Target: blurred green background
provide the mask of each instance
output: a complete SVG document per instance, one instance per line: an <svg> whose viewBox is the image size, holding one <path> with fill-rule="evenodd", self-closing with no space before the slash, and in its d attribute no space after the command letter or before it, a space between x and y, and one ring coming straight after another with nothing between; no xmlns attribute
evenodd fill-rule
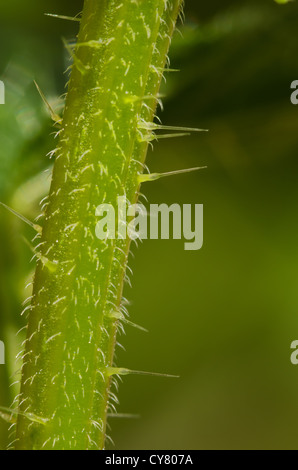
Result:
<svg viewBox="0 0 298 470"><path fill-rule="evenodd" d="M133 376L125 378L119 393L118 412L137 414L140 418L110 419L110 434L117 449L298 449L298 367L290 363L290 343L298 338L298 218L297 152L298 108L290 103L291 82L298 79L298 1L280 7L271 0L211 0L207 2L186 0L185 23L175 35L171 52L171 66L182 71L167 75L167 82L163 87L165 111L159 114L164 124L210 128L210 133L157 143L147 159L151 171L166 171L208 164L204 172L164 179L143 188L150 203L204 203L204 248L197 252L184 251L182 241L146 241L137 249L133 249L133 289L126 288L125 296L131 301L131 319L149 329L149 334L127 328L127 335L118 339L127 350L117 349L117 364L135 369L180 374L180 379ZM39 201L46 195L50 180L48 152L54 148L51 123L33 83L35 78L56 109L65 90L67 57L61 38L74 39L78 24L43 16L44 12L72 15L81 11L83 1L51 0L11 0L0 4L0 77L6 84L6 104L0 107L0 199L32 219L39 214ZM18 364L14 361L23 339L21 332L17 338L15 333L24 326L21 304L27 296L25 287L34 269L30 252L21 237L32 238L32 232L0 206L0 338L6 345L6 366L0 365L0 405L9 406L17 392ZM8 432L6 422L0 422L0 447L6 447Z"/></svg>

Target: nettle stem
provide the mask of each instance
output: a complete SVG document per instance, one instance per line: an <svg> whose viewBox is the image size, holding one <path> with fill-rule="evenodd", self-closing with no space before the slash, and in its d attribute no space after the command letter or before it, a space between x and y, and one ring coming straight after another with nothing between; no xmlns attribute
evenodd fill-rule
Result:
<svg viewBox="0 0 298 470"><path fill-rule="evenodd" d="M37 248L37 265L30 308L19 404L15 448L20 449L103 449L105 444L107 412L111 403L110 388L112 376L122 370L113 368L113 359L117 330L121 324L122 308L121 299L130 244L130 239L100 240L95 235L97 206L104 203L116 205L118 196L123 196L131 203L136 203L139 193L139 176L143 171L148 144L152 139L152 123L158 99L158 94L172 35L182 0L85 0L78 41L73 56L74 60L54 168L53 177L40 243Z"/></svg>

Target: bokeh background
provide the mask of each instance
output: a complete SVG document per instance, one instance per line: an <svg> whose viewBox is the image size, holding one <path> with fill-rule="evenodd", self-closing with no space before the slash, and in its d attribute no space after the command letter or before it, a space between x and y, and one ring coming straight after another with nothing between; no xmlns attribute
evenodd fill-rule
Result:
<svg viewBox="0 0 298 470"><path fill-rule="evenodd" d="M165 171L203 165L209 166L202 172L163 179L143 188L150 203L204 203L204 248L197 252L185 252L182 241L146 241L134 251L135 259L130 259L133 272L133 289L126 288L125 296L131 301L131 319L149 329L149 334L127 328L127 334L119 339L127 351L117 349L117 364L136 369L179 374L179 379L134 376L126 378L120 388L118 412L139 416L110 419L110 434L117 449L298 449L298 367L290 364L291 342L298 339L298 183L297 179L298 129L298 108L290 103L290 83L298 77L298 2L278 6L271 0L212 0L205 2L186 0L185 23L175 35L171 52L171 64L181 72L169 74L163 89L165 110L159 114L164 124L209 128L210 133L157 143L147 159L151 171ZM35 78L56 109L60 106L59 96L65 91L67 56L61 37L71 40L77 33L77 23L45 17L45 12L69 15L77 14L82 9L82 0L28 0L12 0L0 3L0 77L6 84L6 105L0 107L0 199L32 219L39 214L39 202L49 190L51 161L46 155L54 146L51 123L33 83ZM9 407L17 390L16 382L19 364L14 361L23 339L21 332L17 338L15 333L24 326L21 304L27 296L25 287L34 269L34 263L29 263L32 255L22 238L33 238L30 230L0 206L0 338L6 344L6 366L0 365L0 405ZM7 423L0 421L0 447L5 448L7 441Z"/></svg>

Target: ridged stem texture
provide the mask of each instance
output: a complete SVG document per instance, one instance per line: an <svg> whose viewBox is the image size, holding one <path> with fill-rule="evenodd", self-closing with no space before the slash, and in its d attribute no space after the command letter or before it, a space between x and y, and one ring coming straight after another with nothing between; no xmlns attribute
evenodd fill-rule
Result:
<svg viewBox="0 0 298 470"><path fill-rule="evenodd" d="M105 445L107 413L113 397L110 392L111 378L124 370L114 368L113 359L117 333L123 315L122 294L131 240L121 238L101 240L96 237L95 228L97 223L96 208L101 204L111 204L116 208L119 195L131 203L137 203L140 187L138 177L143 171L148 144L153 137L152 126L160 87L172 35L182 0L85 0L77 43L73 53L73 64L56 155L51 188L46 207L42 233L37 250L37 266L33 288L33 295L28 313L28 329L24 355L15 444L16 449L103 449Z"/></svg>

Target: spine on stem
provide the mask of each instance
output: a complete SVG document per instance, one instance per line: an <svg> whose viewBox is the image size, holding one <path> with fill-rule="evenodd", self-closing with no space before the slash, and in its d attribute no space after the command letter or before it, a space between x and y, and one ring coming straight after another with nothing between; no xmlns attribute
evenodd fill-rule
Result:
<svg viewBox="0 0 298 470"><path fill-rule="evenodd" d="M46 205L42 233L38 233L39 243L35 250L37 261L31 303L28 309L28 324L19 400L15 449L103 449L105 445L107 413L113 397L110 393L111 378L123 369L114 368L113 361L117 330L123 317L122 292L131 240L118 238L101 240L96 237L96 209L101 203L116 206L119 196L133 204L137 202L148 144L154 138L153 123L161 80L165 69L170 42L182 1L178 0L85 0L76 47L72 52L73 63L63 119L57 119L57 125L61 125L50 192Z"/></svg>

